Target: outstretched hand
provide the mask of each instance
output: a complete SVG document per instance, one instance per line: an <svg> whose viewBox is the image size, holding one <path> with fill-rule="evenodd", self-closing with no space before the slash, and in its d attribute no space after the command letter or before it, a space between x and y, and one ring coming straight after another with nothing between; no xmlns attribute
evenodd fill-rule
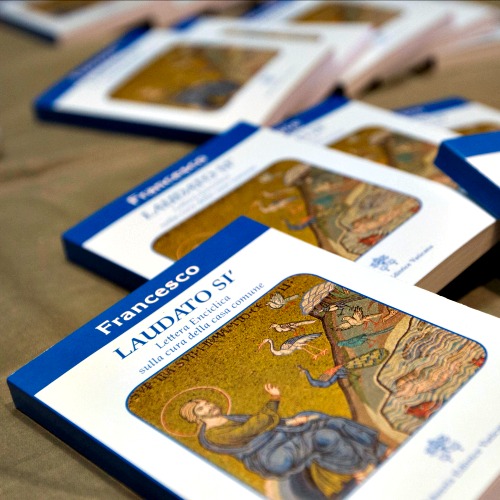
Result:
<svg viewBox="0 0 500 500"><path fill-rule="evenodd" d="M280 395L280 391L278 387L274 385L267 383L269 384L265 384L264 388L267 393L274 397L279 397Z"/></svg>

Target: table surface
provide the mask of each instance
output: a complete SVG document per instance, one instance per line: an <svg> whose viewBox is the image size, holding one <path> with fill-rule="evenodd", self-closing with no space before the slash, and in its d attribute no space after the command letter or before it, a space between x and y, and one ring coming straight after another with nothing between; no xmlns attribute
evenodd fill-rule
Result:
<svg viewBox="0 0 500 500"><path fill-rule="evenodd" d="M0 171L0 294L2 329L0 344L1 396L0 497L10 499L32 497L51 498L136 498L133 493L14 408L5 380L8 375L124 297L125 290L65 260L60 239L61 233L108 202L194 149L194 144L155 139L40 122L33 117L31 105L34 98L57 79L112 40L113 35L57 47L10 27L0 25L1 87L0 116L1 144ZM500 63L492 58L444 69L435 68L422 73L407 75L373 90L361 97L363 101L383 107L395 108L456 94L500 109ZM465 272L441 293L452 299L500 317L500 282L498 275L498 249ZM499 497L499 482L483 496L490 499Z"/></svg>

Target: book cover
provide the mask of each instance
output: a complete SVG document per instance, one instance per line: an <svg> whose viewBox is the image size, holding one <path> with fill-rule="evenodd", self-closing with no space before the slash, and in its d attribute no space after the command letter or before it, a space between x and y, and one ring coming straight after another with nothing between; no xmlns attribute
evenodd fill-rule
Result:
<svg viewBox="0 0 500 500"><path fill-rule="evenodd" d="M500 346L492 332L498 331L500 320L368 269L246 218L240 218L155 278L8 377L8 382L16 407L142 496L159 498L169 493L184 498L270 498L277 499L346 498L477 498L499 474L500 410L495 381L500 377Z"/></svg>
<svg viewBox="0 0 500 500"><path fill-rule="evenodd" d="M395 109L396 112L426 123L448 128L455 131L460 134L467 135L500 130L500 111L490 106L458 96L449 96L444 98L433 101L417 104L403 108Z"/></svg>
<svg viewBox="0 0 500 500"><path fill-rule="evenodd" d="M459 65L467 65L474 61L497 57L500 49L500 10L494 2L489 3L476 2L452 1L447 3L453 10L453 20L449 30L436 37L432 56L434 64L441 68Z"/></svg>
<svg viewBox="0 0 500 500"><path fill-rule="evenodd" d="M310 87L306 94L314 96L311 102L316 104L320 101L315 94L315 89L319 88L324 97L333 91L340 83L342 74L371 47L375 31L370 23L356 22L340 22L330 25L319 23L310 23L294 24L284 21L267 22L263 24L248 18L235 19L214 17L208 18L198 18L189 28L204 33L216 33L220 36L233 37L243 36L255 39L271 39L276 38L286 41L299 41L313 44L318 43L325 43L331 48L331 60L323 65L326 83L318 83L309 77Z"/></svg>
<svg viewBox="0 0 500 500"><path fill-rule="evenodd" d="M458 135L446 129L426 124L418 124L412 120L385 109L359 101L340 96L334 96L300 114L291 117L273 128L295 137L365 158L454 187L454 182L433 164L440 142Z"/></svg>
<svg viewBox="0 0 500 500"><path fill-rule="evenodd" d="M421 56L420 62L411 61L402 69L410 70L416 67L424 67L430 64L442 68L460 65L469 65L472 61L494 58L498 53L500 44L499 37L500 9L491 2L458 1L446 0L446 5L452 13L451 22L443 29L437 31L426 38L428 50Z"/></svg>
<svg viewBox="0 0 500 500"><path fill-rule="evenodd" d="M460 272L462 263L453 258L459 251L465 260L495 243L495 219L459 192L436 182L362 158L297 139L278 131L242 124L199 147L187 156L128 192L67 231L63 236L67 257L125 286L135 286L155 276L241 214L365 266L435 291L441 288Z"/></svg>
<svg viewBox="0 0 500 500"><path fill-rule="evenodd" d="M309 76L318 86L317 92L321 91L322 79L313 79L318 73L324 77L322 68L331 58L329 45L285 41L277 39L254 39L250 37L226 37L215 34L196 34L195 30L153 29L136 29L110 45L57 82L37 99L34 105L38 117L43 119L186 140L201 141L225 130L242 120L257 124L272 124L301 109L308 90Z"/></svg>
<svg viewBox="0 0 500 500"><path fill-rule="evenodd" d="M152 20L157 4L166 3L147 0L108 1L84 0L41 0L37 1L27 0L8 0L0 2L0 20L30 32L52 42L65 42L101 32L123 29Z"/></svg>
<svg viewBox="0 0 500 500"><path fill-rule="evenodd" d="M249 0L162 0L154 2L156 7L153 13L152 21L155 26L169 26L180 21L187 19L192 16L200 16L214 14L225 15L228 10L239 8L243 9L248 8L250 10L252 2Z"/></svg>
<svg viewBox="0 0 500 500"><path fill-rule="evenodd" d="M469 135L444 141L440 146L435 164L453 178L468 194L477 203L492 214L495 218L500 219L500 170L499 166L500 156L500 131Z"/></svg>
<svg viewBox="0 0 500 500"><path fill-rule="evenodd" d="M429 41L438 32L448 27L452 19L452 9L447 8L447 2L413 2L371 1L342 2L321 0L308 0L306 1L283 1L271 3L254 12L250 18L262 23L278 21L286 21L294 23L305 23L316 22L328 24L339 22L369 22L375 27L375 37L371 48L357 61L348 68L342 76L342 87L345 94L351 97L357 96L364 91L373 83L387 78L399 70L400 66L406 67L411 60L419 62L423 54L427 53Z"/></svg>
<svg viewBox="0 0 500 500"><path fill-rule="evenodd" d="M500 26L495 27L497 28L484 33L479 33L473 36L467 37L456 42L445 45L435 51L434 63L440 68L445 68L470 65L471 63L491 61L494 65L500 54Z"/></svg>

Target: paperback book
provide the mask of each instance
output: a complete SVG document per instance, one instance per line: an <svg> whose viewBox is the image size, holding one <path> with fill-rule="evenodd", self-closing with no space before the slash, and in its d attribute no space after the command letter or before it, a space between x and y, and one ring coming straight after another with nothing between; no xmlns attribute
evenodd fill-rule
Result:
<svg viewBox="0 0 500 500"><path fill-rule="evenodd" d="M26 0L5 0L0 3L0 19L4 22L14 25L52 42L62 42L87 37L108 31L129 28L135 25L145 23L152 20L156 3L165 3L147 0L105 1L79 0L75 1L59 0L42 0L38 1Z"/></svg>
<svg viewBox="0 0 500 500"><path fill-rule="evenodd" d="M500 55L500 22L496 29L483 33L479 33L473 36L468 37L453 44L448 44L441 47L435 52L434 63L440 68L458 66L466 66L479 61L483 62L490 61L494 64L497 62Z"/></svg>
<svg viewBox="0 0 500 500"><path fill-rule="evenodd" d="M440 68L453 66L458 64L467 65L479 59L491 58L498 54L499 46L500 10L491 2L458 1L446 0L446 5L453 14L451 22L445 29L438 31L429 37L427 41L429 48L428 52L423 56L417 66L424 66L429 63ZM408 69L415 65L415 61L408 63Z"/></svg>
<svg viewBox="0 0 500 500"><path fill-rule="evenodd" d="M492 214L496 218L500 220L500 131L470 135L445 141L441 145L436 160L436 165L451 176L468 194L479 205Z"/></svg>
<svg viewBox="0 0 500 500"><path fill-rule="evenodd" d="M500 408L496 390L500 372L500 346L496 334L500 320L358 265L246 218L240 218L143 286L11 375L7 380L16 407L145 498L163 498L167 493L190 499L272 498L289 500L318 498L432 498L437 499L478 498L500 471Z"/></svg>
<svg viewBox="0 0 500 500"><path fill-rule="evenodd" d="M144 24L166 26L179 22L187 17L202 13L207 10L215 11L224 9L229 5L244 2L235 0L77 0L3 0L0 4L0 20L18 27L37 35L50 41L59 43L86 38L108 32Z"/></svg>
<svg viewBox="0 0 500 500"><path fill-rule="evenodd" d="M295 24L284 21L269 22L262 24L254 22L248 18L235 19L212 17L200 17L189 28L204 33L213 33L230 38L236 36L252 37L254 39L271 39L276 38L284 40L308 42L312 44L325 43L331 48L331 59L330 66L324 69L331 78L327 93L333 92L340 84L344 72L370 49L374 37L375 31L370 23L356 22L339 22L331 25L316 23L309 23ZM306 92L312 95L316 105L318 101L313 84L311 89ZM326 94L323 89L321 93Z"/></svg>
<svg viewBox="0 0 500 500"><path fill-rule="evenodd" d="M459 96L452 96L441 99L394 110L397 112L428 124L432 124L454 130L458 133L465 135L500 130L500 111L492 107L476 101L472 101Z"/></svg>
<svg viewBox="0 0 500 500"><path fill-rule="evenodd" d="M448 32L439 37L435 41L435 49L433 55L433 61L439 67L447 67L459 64L468 65L474 61L494 57L500 55L500 9L492 2L477 2L453 1L448 3L454 12L453 21Z"/></svg>
<svg viewBox="0 0 500 500"><path fill-rule="evenodd" d="M316 0L298 0L273 2L253 11L249 17L261 25L267 22L284 21L292 23L320 23L333 25L338 22L370 22L375 29L375 37L371 48L358 60L351 65L342 76L341 87L345 95L352 97L364 92L372 83L386 79L399 71L402 67L406 68L411 61L418 62L432 49L431 39L438 33L448 28L452 20L453 10L447 7L447 2L402 2L371 0L360 0L355 2Z"/></svg>
<svg viewBox="0 0 500 500"><path fill-rule="evenodd" d="M439 144L444 140L458 136L445 128L417 123L413 120L384 109L359 101L340 96L334 96L300 114L291 117L273 128L295 137L375 161L397 169L416 174L453 187L453 181L434 165L434 160Z"/></svg>
<svg viewBox="0 0 500 500"><path fill-rule="evenodd" d="M452 280L475 255L496 242L495 219L459 192L440 183L372 161L301 140L274 130L241 124L208 142L177 162L96 212L66 232L62 237L68 258L127 287L134 287L155 276L240 215L244 215L367 267L436 292Z"/></svg>
<svg viewBox="0 0 500 500"><path fill-rule="evenodd" d="M329 88L331 76L328 72L331 56L329 44L272 39L257 39L251 36L228 37L214 33L197 34L195 30L137 28L113 43L58 81L37 99L34 106L37 116L42 119L185 140L202 141L229 128L241 120L260 125L274 124L285 117L311 105L316 96L318 102Z"/></svg>

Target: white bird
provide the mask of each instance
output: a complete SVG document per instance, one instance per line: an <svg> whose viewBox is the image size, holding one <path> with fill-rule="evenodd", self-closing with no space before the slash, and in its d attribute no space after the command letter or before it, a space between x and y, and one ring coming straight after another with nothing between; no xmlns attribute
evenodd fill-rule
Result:
<svg viewBox="0 0 500 500"><path fill-rule="evenodd" d="M265 338L259 346L259 351L265 343L269 343L272 354L276 356L284 356L289 355L298 350L302 350L308 353L313 359L317 359L320 355L324 355L327 351L326 349L320 349L308 344L308 343L317 338L321 337L321 333L315 333L311 334L303 335L290 338L281 344L280 349L275 349L273 339ZM310 351L306 348L306 344L311 349L315 349L319 351L317 354Z"/></svg>
<svg viewBox="0 0 500 500"><path fill-rule="evenodd" d="M315 322L317 320L303 320L305 321L293 322L278 324L274 323L270 325L270 328L274 328L277 332L283 332L294 331L299 327L306 324L311 324Z"/></svg>
<svg viewBox="0 0 500 500"><path fill-rule="evenodd" d="M257 206L262 213L273 213L285 207L289 204L297 199L294 195L283 199L277 200L271 202L267 205L263 205L260 200L255 200L251 205Z"/></svg>
<svg viewBox="0 0 500 500"><path fill-rule="evenodd" d="M284 298L280 293L274 293L268 302L266 302L266 305L273 309L278 309L282 307L288 303L289 302L299 297L296 295Z"/></svg>
<svg viewBox="0 0 500 500"><path fill-rule="evenodd" d="M359 326L367 323L375 318L380 316L381 313L369 315L365 316L361 307L359 306L355 306L353 312L353 316L343 316L342 318L343 322L338 325L338 328L344 330L348 329L354 326Z"/></svg>

